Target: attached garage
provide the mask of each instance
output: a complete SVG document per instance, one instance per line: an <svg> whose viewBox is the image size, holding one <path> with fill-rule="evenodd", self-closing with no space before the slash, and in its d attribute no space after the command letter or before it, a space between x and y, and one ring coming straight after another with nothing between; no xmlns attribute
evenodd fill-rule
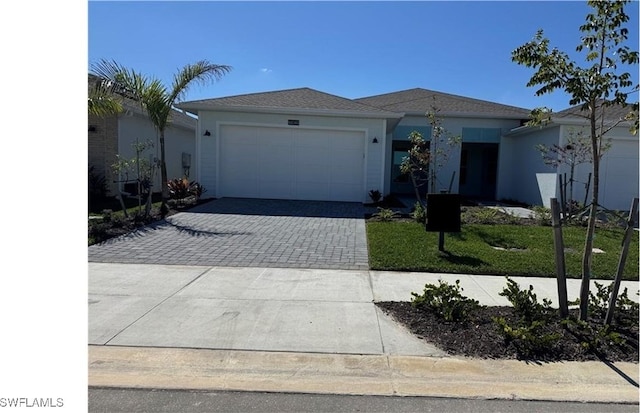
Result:
<svg viewBox="0 0 640 413"><path fill-rule="evenodd" d="M177 106L198 116L198 123L196 156L199 162L196 179L208 190L204 196L220 198L224 197L301 200L356 202L370 202L368 193L373 190L388 194L385 182L386 152L392 148L387 138L403 114L390 112L344 98L307 88L216 98L182 103Z"/></svg>
<svg viewBox="0 0 640 413"><path fill-rule="evenodd" d="M325 201L346 201L361 202L364 187L365 132L361 131L232 125L221 124L219 128L219 142L218 197L227 197L318 200Z"/></svg>

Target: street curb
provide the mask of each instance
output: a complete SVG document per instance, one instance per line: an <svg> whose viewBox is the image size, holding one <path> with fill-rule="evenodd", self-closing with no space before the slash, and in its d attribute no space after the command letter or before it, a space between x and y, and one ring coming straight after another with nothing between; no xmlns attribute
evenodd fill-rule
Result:
<svg viewBox="0 0 640 413"><path fill-rule="evenodd" d="M385 355L360 355L224 350L140 347L96 346L88 347L88 382L90 387L101 387L198 390L223 390L354 395L417 396L464 398L616 403L639 404L638 381L639 372L637 363L572 362L542 363L507 360L475 359L454 357L428 357Z"/></svg>

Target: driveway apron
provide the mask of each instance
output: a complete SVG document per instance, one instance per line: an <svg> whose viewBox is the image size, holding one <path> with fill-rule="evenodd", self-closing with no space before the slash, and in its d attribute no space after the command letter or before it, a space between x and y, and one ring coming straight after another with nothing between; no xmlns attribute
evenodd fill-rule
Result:
<svg viewBox="0 0 640 413"><path fill-rule="evenodd" d="M222 198L174 215L161 222L150 225L132 233L89 247L88 256L90 262L179 265L271 267L351 269L368 269L368 256L363 206L358 203Z"/></svg>

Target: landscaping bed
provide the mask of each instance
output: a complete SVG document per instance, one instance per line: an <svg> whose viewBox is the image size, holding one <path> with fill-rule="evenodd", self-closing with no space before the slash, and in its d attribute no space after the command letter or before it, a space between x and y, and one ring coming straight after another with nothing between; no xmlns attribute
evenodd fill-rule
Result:
<svg viewBox="0 0 640 413"><path fill-rule="evenodd" d="M624 343L617 343L609 339L601 339L596 349L592 349L588 343L596 338L579 337L582 330L576 326L564 327L559 316L548 322L544 329L544 333L556 333L561 337L552 347L529 354L522 352L515 341L507 343L493 320L493 317L504 317L509 323L514 323L517 317L512 307L482 307L472 313L466 322L448 322L426 309L412 307L411 302L380 302L375 304L415 335L434 345L449 354L486 359L518 359L548 361L579 361L598 360L638 362L638 323L636 318L634 325L612 328L624 339ZM597 330L602 327L602 320L590 318L587 331ZM573 309L572 316L577 318L577 312Z"/></svg>
<svg viewBox="0 0 640 413"><path fill-rule="evenodd" d="M413 304L422 295L415 293L404 302L377 302L377 306L412 333L451 355L488 359L516 359L540 362L605 360L612 362L638 362L638 306L626 295L637 293L623 291L618 305L625 308L617 310L612 326L605 327L604 322L611 286L596 285L598 291L591 291L587 322L578 321L578 310L571 308L569 317L562 319L557 309L550 308L551 303L537 303L533 290L519 290L513 286L509 298L513 305L508 307L474 305L457 320L447 319L442 314L454 314L461 309L458 301L467 299L454 290L458 287L442 284L438 287L428 284L432 302L443 308ZM462 232L445 235L445 252L438 251L438 233L426 233L424 226L409 215L394 214L387 211L367 218L367 230L371 268L381 270L479 274L515 275L555 277L554 243L548 215L519 218L492 209L476 207L462 207ZM621 224L603 221L598 224L594 246L605 252L593 255L594 277L614 279L624 230ZM563 227L567 273L569 277L579 278L585 229L581 224ZM638 281L638 236L635 232L625 268L624 279ZM524 321L522 308L534 308L535 317Z"/></svg>
<svg viewBox="0 0 640 413"><path fill-rule="evenodd" d="M130 198L126 204L129 218L125 218L123 211L117 200L107 200L95 208L107 206L114 209L105 208L98 213L89 214L88 231L88 245L100 243L112 238L127 234L137 229L158 221L164 219L160 211L160 203L159 198L154 197L152 207L149 216L145 217L139 211L137 204ZM193 197L179 201L171 200L167 203L168 210L165 216L166 217L188 210L198 205L211 201L211 199L203 200L197 200Z"/></svg>

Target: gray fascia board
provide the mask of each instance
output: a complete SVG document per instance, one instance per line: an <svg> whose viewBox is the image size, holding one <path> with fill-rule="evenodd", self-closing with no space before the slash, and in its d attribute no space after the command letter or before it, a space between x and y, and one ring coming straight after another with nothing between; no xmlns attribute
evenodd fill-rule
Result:
<svg viewBox="0 0 640 413"><path fill-rule="evenodd" d="M572 126L588 126L588 119L583 119L574 117L570 118L560 118L552 116L551 121L543 126L521 126L513 129L508 132L503 136L514 136L528 133L536 130L545 129L550 127L563 125ZM630 127L631 123L628 121L624 121L619 123L616 127Z"/></svg>
<svg viewBox="0 0 640 413"><path fill-rule="evenodd" d="M346 117L377 118L381 119L398 118L402 118L405 114L394 112L368 112L322 109L287 108L283 107L236 106L225 106L199 105L177 105L177 107L195 114L199 111L226 112L246 112L280 114L303 115Z"/></svg>
<svg viewBox="0 0 640 413"><path fill-rule="evenodd" d="M462 112L438 112L437 117L462 118L473 118L496 119L506 119L519 120L524 118L522 116L514 115L504 115L492 113ZM418 112L419 111L414 112L408 111L410 112L405 112L405 116L425 116L428 111Z"/></svg>

